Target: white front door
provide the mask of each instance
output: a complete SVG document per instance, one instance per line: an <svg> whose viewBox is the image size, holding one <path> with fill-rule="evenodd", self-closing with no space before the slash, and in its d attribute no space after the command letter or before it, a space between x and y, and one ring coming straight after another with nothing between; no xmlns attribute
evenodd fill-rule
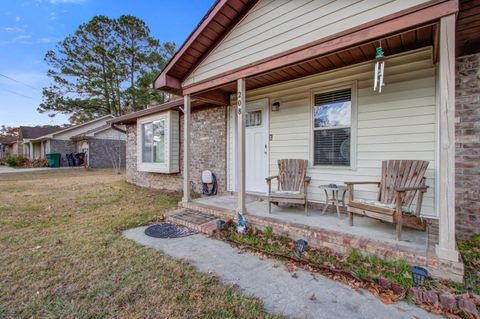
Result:
<svg viewBox="0 0 480 319"><path fill-rule="evenodd" d="M246 152L245 156L246 164L246 192L265 193L268 191L268 187L265 178L268 177L268 154L269 138L268 99L259 100L247 103L246 125L245 136Z"/></svg>

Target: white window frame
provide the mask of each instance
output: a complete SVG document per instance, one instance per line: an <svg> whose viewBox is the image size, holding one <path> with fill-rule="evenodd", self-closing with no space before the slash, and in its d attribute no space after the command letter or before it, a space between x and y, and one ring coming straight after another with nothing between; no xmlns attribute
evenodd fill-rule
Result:
<svg viewBox="0 0 480 319"><path fill-rule="evenodd" d="M313 168L343 170L356 170L357 166L357 89L357 81L350 82L315 88L311 90L310 99L311 99L310 104L310 154L309 158ZM330 129L350 128L350 165L315 165L314 158L315 154L314 131L319 129L315 129L314 122L315 95L335 91L344 89L351 89L351 121L350 126L340 126Z"/></svg>
<svg viewBox="0 0 480 319"><path fill-rule="evenodd" d="M173 155L171 151L172 147L172 134L178 134L178 132L172 132L172 112L168 111L163 113L137 119L137 170L142 172L165 173L178 173L178 165L172 165L173 161L171 155ZM164 163L143 162L142 149L143 142L142 141L143 134L142 133L142 125L156 121L161 121L164 120L164 138L165 144Z"/></svg>

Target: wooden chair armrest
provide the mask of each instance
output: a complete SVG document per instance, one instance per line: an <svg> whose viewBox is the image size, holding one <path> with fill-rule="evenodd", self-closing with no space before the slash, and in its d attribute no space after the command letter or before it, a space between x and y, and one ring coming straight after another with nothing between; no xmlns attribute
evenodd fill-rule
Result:
<svg viewBox="0 0 480 319"><path fill-rule="evenodd" d="M362 184L373 184L380 185L381 183L381 182L365 181L360 181L358 182L345 182L343 183L347 185L347 186L351 185Z"/></svg>
<svg viewBox="0 0 480 319"><path fill-rule="evenodd" d="M380 182L366 181L360 181L356 182L344 182L344 183L347 187L349 199L349 201L353 201L354 199L354 185L362 185L371 184L376 185L379 187L381 183Z"/></svg>
<svg viewBox="0 0 480 319"><path fill-rule="evenodd" d="M415 191L419 191L426 192L428 188L428 186L421 186L417 187L410 187L396 188L395 191L398 192Z"/></svg>
<svg viewBox="0 0 480 319"><path fill-rule="evenodd" d="M269 182L273 179L278 179L278 176L270 176L266 178L265 177L266 182Z"/></svg>

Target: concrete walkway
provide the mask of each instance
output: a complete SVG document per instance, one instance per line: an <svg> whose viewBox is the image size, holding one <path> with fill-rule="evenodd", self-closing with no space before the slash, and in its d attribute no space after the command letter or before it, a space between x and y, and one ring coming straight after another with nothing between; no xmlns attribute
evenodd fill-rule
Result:
<svg viewBox="0 0 480 319"><path fill-rule="evenodd" d="M298 278L293 278L280 262L270 259L262 259L248 252L241 253L235 248L224 242L199 235L175 239L162 239L152 238L144 235L145 226L125 231L124 236L142 245L150 247L178 259L189 260L199 271L211 274L216 274L223 282L234 285L244 293L261 299L267 312L281 314L293 318L315 318L322 319L363 318L367 319L378 318L396 319L401 318L440 318L419 308L403 302L388 305L384 304L367 291L358 292L352 288L324 277L320 275L301 270L297 271ZM279 267L272 267L275 263ZM310 298L314 294L316 298Z"/></svg>
<svg viewBox="0 0 480 319"><path fill-rule="evenodd" d="M8 166L2 165L0 165L0 174L9 173L21 173L30 172L45 171L49 170L53 171L59 169L69 169L84 168L82 167L69 167L51 168L47 167L33 168L13 168Z"/></svg>

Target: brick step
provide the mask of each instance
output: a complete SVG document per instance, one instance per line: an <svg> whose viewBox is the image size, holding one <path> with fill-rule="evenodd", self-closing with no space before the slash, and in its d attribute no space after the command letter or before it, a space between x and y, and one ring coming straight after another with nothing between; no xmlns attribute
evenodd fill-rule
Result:
<svg viewBox="0 0 480 319"><path fill-rule="evenodd" d="M190 209L180 209L167 213L166 218L166 222L172 223L172 224L184 226L188 228L208 235L212 235L217 228L217 222L219 219L211 215L206 214L202 212Z"/></svg>

